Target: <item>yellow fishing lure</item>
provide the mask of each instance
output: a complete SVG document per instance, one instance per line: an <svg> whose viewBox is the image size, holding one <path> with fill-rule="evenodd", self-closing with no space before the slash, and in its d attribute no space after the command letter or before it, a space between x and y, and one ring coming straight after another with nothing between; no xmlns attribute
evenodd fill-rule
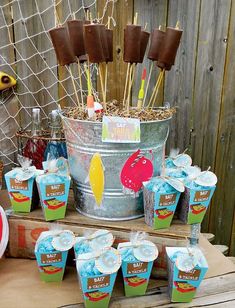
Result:
<svg viewBox="0 0 235 308"><path fill-rule="evenodd" d="M0 72L0 91L1 91L5 89L10 88L16 85L16 80L11 76L1 71Z"/></svg>
<svg viewBox="0 0 235 308"><path fill-rule="evenodd" d="M92 158L90 163L89 176L89 180L94 197L97 204L98 205L100 205L102 201L104 189L104 170L103 165L100 154L99 153L95 153Z"/></svg>

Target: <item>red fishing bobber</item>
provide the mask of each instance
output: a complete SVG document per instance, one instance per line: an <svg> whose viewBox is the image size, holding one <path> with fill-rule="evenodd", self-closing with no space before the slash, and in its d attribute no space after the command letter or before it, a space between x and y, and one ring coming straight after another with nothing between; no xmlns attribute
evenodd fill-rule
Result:
<svg viewBox="0 0 235 308"><path fill-rule="evenodd" d="M96 102L94 102L94 107L95 113L103 113L103 107L100 103Z"/></svg>

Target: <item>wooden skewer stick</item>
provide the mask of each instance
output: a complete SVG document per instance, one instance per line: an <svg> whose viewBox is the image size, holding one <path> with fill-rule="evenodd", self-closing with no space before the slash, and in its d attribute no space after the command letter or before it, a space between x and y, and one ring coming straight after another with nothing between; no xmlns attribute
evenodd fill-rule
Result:
<svg viewBox="0 0 235 308"><path fill-rule="evenodd" d="M106 61L105 66L105 81L104 90L105 98L104 101L106 105L107 97L107 86L108 72L108 64Z"/></svg>
<svg viewBox="0 0 235 308"><path fill-rule="evenodd" d="M108 64L106 61L105 66L105 86L104 84L105 92L105 102L106 104L107 96L107 87L108 73ZM110 17L108 17L108 23L107 28L110 29Z"/></svg>
<svg viewBox="0 0 235 308"><path fill-rule="evenodd" d="M166 175L166 171L165 168L166 170L165 165L165 144L163 145L162 160L162 167L161 176L165 177L164 176Z"/></svg>
<svg viewBox="0 0 235 308"><path fill-rule="evenodd" d="M178 20L175 27L177 29L179 29L180 24L179 21L180 20Z"/></svg>
<svg viewBox="0 0 235 308"><path fill-rule="evenodd" d="M138 16L138 12L136 12L135 15L133 24L136 25L137 25Z"/></svg>
<svg viewBox="0 0 235 308"><path fill-rule="evenodd" d="M153 99L155 95L155 94L159 81L162 71L160 71L157 81L154 88L148 104L147 107L148 109L150 107Z"/></svg>
<svg viewBox="0 0 235 308"><path fill-rule="evenodd" d="M81 92L82 107L83 110L84 108L84 104L83 95L82 82L81 71L81 67L80 63L79 58L77 58L78 60L78 70L79 80Z"/></svg>
<svg viewBox="0 0 235 308"><path fill-rule="evenodd" d="M150 71L147 83L145 95L143 102L143 109L144 107L147 96L147 94L150 82L151 77L154 64L154 61L152 61L150 69ZM160 24L159 26L159 30L161 30L162 26ZM149 108L149 103L148 106Z"/></svg>
<svg viewBox="0 0 235 308"><path fill-rule="evenodd" d="M127 89L127 97L125 103L125 108L126 106L129 113L129 107L128 103L130 90L131 85L131 81L133 72L133 64L131 64L129 74Z"/></svg>
<svg viewBox="0 0 235 308"><path fill-rule="evenodd" d="M144 109L146 98L147 98L147 94L149 86L152 73L154 64L154 62L152 61L149 74L147 83L146 87L145 94L143 102L143 106L142 106Z"/></svg>
<svg viewBox="0 0 235 308"><path fill-rule="evenodd" d="M134 82L135 72L136 64L133 64L132 67L132 71L131 73L133 74L130 74L130 79L128 92L127 103L127 109L129 113L130 104L131 90Z"/></svg>
<svg viewBox="0 0 235 308"><path fill-rule="evenodd" d="M82 84L81 71L81 67L79 59L79 57L77 57L78 65L78 71L79 81L81 92L82 108L83 109L84 109L84 105L83 94ZM75 12L72 13L73 20L74 20L76 19Z"/></svg>
<svg viewBox="0 0 235 308"><path fill-rule="evenodd" d="M129 113L130 101L131 90L134 80L135 70L136 64L132 64L134 63L130 64L130 71L128 79L128 84L127 101L127 107ZM137 25L138 16L138 12L136 12L135 15L133 23L135 25Z"/></svg>
<svg viewBox="0 0 235 308"><path fill-rule="evenodd" d="M100 77L101 88L103 100L103 105L105 111L106 109L105 94L104 90L103 77L102 70L100 62L98 66L99 67L99 71Z"/></svg>
<svg viewBox="0 0 235 308"><path fill-rule="evenodd" d="M159 90L160 87L164 76L165 70L164 68L161 73L161 76L159 76L159 82L155 92L154 97L151 108L155 107L154 106L155 101L156 101Z"/></svg>
<svg viewBox="0 0 235 308"><path fill-rule="evenodd" d="M123 102L123 106L125 106L126 93L128 84L129 77L131 65L132 64L128 63L126 77L125 86L124 91Z"/></svg>
<svg viewBox="0 0 235 308"><path fill-rule="evenodd" d="M163 79L163 76L164 74L162 70L161 73L160 72L158 83L154 93L154 96L152 100L150 108L154 108L154 105L156 101L160 86Z"/></svg>
<svg viewBox="0 0 235 308"><path fill-rule="evenodd" d="M74 78L72 72L71 68L68 64L68 68L72 82L75 94L76 99L79 107L80 109L80 102L78 97L77 90L75 84ZM54 11L55 25L56 27L60 25L60 22L59 17L57 13L56 6L56 1L54 0Z"/></svg>
<svg viewBox="0 0 235 308"><path fill-rule="evenodd" d="M69 65L68 68L72 82L75 94L75 96L79 106L80 108L80 103L79 98L77 93L77 89L76 88L74 79L71 68Z"/></svg>
<svg viewBox="0 0 235 308"><path fill-rule="evenodd" d="M55 25L57 28L60 24L59 16L58 16L56 8L56 0L54 0L54 15L55 21Z"/></svg>

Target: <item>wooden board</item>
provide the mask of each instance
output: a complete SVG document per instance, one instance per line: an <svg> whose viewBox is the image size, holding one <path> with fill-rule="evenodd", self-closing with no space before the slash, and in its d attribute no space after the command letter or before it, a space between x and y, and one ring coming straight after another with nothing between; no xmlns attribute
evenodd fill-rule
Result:
<svg viewBox="0 0 235 308"><path fill-rule="evenodd" d="M178 20L183 32L180 45L177 54L175 64L170 71L165 73L164 101L169 102L171 106L177 107L177 112L172 119L171 122L169 137L167 143L167 149L168 153L171 148L178 148L182 151L190 147L190 137L191 123L194 82L197 57L198 28L200 9L200 1L195 0L191 1L184 0L180 1L174 1L169 1L168 14L168 26L174 27Z"/></svg>
<svg viewBox="0 0 235 308"><path fill-rule="evenodd" d="M138 12L138 24L142 26L143 29L147 23L146 31L150 32L155 28L159 28L160 24L164 30L167 22L167 14L168 2L163 0L134 0L134 12ZM149 61L147 58L150 42L149 42L143 64L138 64L136 70L136 81L133 86L132 97L132 105L136 106L138 98L138 94L140 86L142 71L145 66L147 70L147 77L148 78L152 61ZM149 86L149 90L146 97L146 106L152 94L153 89L156 83L157 78L160 71L157 67L155 62L154 67L152 73L152 77ZM163 89L164 81L163 81L159 90L159 93L157 97L156 106L161 106L163 99ZM145 84L147 85L147 79Z"/></svg>
<svg viewBox="0 0 235 308"><path fill-rule="evenodd" d="M77 308L84 307L81 293L77 282L76 271L74 267L67 267L64 279L61 283L42 283L39 278L39 274L35 261L29 260L3 259L0 262L0 272L1 270L0 281L2 294L1 295L1 306L11 308L16 307L16 300L18 308L31 308L33 303L35 308L40 307L58 307ZM233 307L233 302L235 302L235 273L231 272L224 272L222 275L205 279L199 288L194 299L191 303L185 304L170 303L167 293L167 280L155 280L151 279L145 296L128 298L124 297L122 277L120 272L117 278L112 296L110 307L133 307L137 308L148 307L208 307L221 307L225 304L229 307ZM17 299L21 298L20 303ZM22 284L24 287L20 287Z"/></svg>
<svg viewBox="0 0 235 308"><path fill-rule="evenodd" d="M235 106L234 104L235 100L234 83L233 81L235 77L235 60L234 56L235 42L235 4L232 0L232 6L229 32L228 37L228 48L227 52L222 97L220 109L220 118L218 130L218 136L216 148L215 171L218 177L218 185L213 201L210 212L210 219L209 230L216 235L216 242L222 244L229 246L230 242L233 244L230 251L231 255L235 255L235 247L234 245L235 239L232 234L234 221L235 209L234 171L235 163L235 133L234 116Z"/></svg>
<svg viewBox="0 0 235 308"><path fill-rule="evenodd" d="M14 95L12 89L11 89L0 92L0 124L1 122L0 131L0 148L5 155L0 157L6 166L3 171L6 172L12 168L12 164L11 162L15 160L15 146L17 142L14 137L15 133L19 127L19 114L18 116L19 109L18 100ZM13 34L13 27L11 26L12 20L12 14L10 6L7 6L8 0L1 1L1 5L6 5L5 7L0 10L0 39L0 71L4 72L16 78L15 73L16 66L14 65L15 59L14 50L14 46L10 44L14 41ZM8 25L8 28L5 26Z"/></svg>
<svg viewBox="0 0 235 308"><path fill-rule="evenodd" d="M231 0L219 1L201 1L200 16L197 56L194 92L192 111L192 132L191 136L192 154L194 164L199 165L203 170L211 166L212 171L215 170L216 147L217 141L220 109L223 85L224 68L226 56L227 44L226 40L224 40L227 36L229 24L229 19ZM208 230L208 220L209 210L203 223L204 230Z"/></svg>
<svg viewBox="0 0 235 308"><path fill-rule="evenodd" d="M234 213L233 224L233 228L231 237L230 246L230 255L234 255L235 257L235 211Z"/></svg>
<svg viewBox="0 0 235 308"><path fill-rule="evenodd" d="M33 34L37 33L37 19L38 17L36 13L36 7L34 2L27 3L25 2L13 2L12 9L13 18L15 21L14 27L15 49L15 55L17 63L17 77L18 75L17 93L21 106L21 125L25 128L30 128L31 118L31 107L40 105L40 102L43 102L43 99L41 90L44 90L42 81L33 73L38 71L38 61L40 64L40 60L37 55L36 36L30 38ZM47 117L46 112L42 108L42 115L45 119Z"/></svg>
<svg viewBox="0 0 235 308"><path fill-rule="evenodd" d="M162 277L166 276L166 263L165 246L183 246L187 245L190 232L190 227L179 222L175 221L169 229L153 230L144 223L144 218L128 221L102 221L89 218L80 214L70 207L67 210L66 216L64 219L56 221L56 225L63 229L69 229L79 236L83 235L85 231L94 232L95 230L102 229L110 230L115 238L115 244L121 242L130 240L130 232L135 231L142 231L148 233L148 238L157 245L159 252L159 257L156 264L156 274ZM45 222L42 211L41 209L37 209L28 214L16 214L12 213L9 215L10 235L8 250L8 255L14 257L34 258L34 250L35 242L42 231L48 230L55 225L55 222ZM71 197L70 204L75 203ZM2 196L1 201L6 199ZM4 205L4 200L0 202Z"/></svg>
<svg viewBox="0 0 235 308"><path fill-rule="evenodd" d="M111 27L114 31L114 42L113 51L114 61L109 64L109 71L108 86L107 99L116 99L119 101L123 101L123 96L126 73L127 68L127 64L123 60L123 54L124 28L128 23L132 23L133 19L133 0L127 0L123 1L118 1L115 3L114 18L116 23L116 27ZM104 5L106 1L105 0L101 0L97 2L99 15L100 17L103 12ZM104 21L107 21L106 16Z"/></svg>

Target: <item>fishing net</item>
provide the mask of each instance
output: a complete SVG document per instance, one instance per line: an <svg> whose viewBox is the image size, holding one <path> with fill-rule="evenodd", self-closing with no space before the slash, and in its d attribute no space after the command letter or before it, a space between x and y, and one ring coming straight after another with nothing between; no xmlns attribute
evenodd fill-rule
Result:
<svg viewBox="0 0 235 308"><path fill-rule="evenodd" d="M44 128L46 125L48 114L60 104L63 106L75 106L76 102L75 91L71 81L71 77L68 67L58 67L55 54L48 31L55 27L56 21L62 24L74 18L83 20L88 11L97 22L101 22L107 17L108 11L113 27L115 24L113 17L114 8L116 0L106 0L101 11L97 9L98 1L94 0L81 1L77 0L11 0L1 0L0 9L0 70L17 79L17 83L16 87L6 90L0 91L0 159L8 170L16 161L16 157L18 146L15 134L19 129L30 129L32 108L40 107ZM77 91L81 96L81 89L79 86L77 64L71 64L71 69ZM96 81L97 70L96 66L92 66L91 70L93 86L95 87ZM82 76L84 84L86 79L84 68L82 68Z"/></svg>

